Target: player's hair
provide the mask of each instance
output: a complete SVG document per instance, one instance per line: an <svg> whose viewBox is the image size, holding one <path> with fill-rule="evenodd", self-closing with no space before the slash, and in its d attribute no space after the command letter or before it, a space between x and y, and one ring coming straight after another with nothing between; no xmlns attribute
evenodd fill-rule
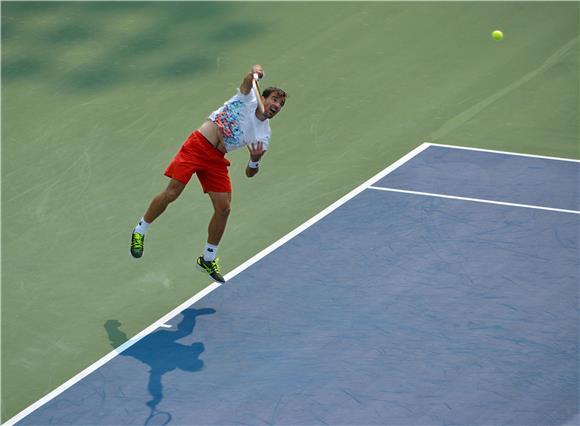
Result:
<svg viewBox="0 0 580 426"><path fill-rule="evenodd" d="M263 90L262 95L264 98L268 98L270 94L274 93L274 92L278 93L280 97L288 98L288 96L286 92L282 89L275 87L271 86Z"/></svg>

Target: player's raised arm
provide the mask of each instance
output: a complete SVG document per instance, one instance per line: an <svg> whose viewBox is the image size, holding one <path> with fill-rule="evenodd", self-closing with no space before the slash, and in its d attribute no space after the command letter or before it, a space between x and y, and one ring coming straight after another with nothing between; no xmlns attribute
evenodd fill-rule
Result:
<svg viewBox="0 0 580 426"><path fill-rule="evenodd" d="M252 85L253 77L254 73L258 74L259 78L262 78L264 74L262 66L255 64L257 65L253 65L249 73L245 75L245 76L240 87L240 91L245 95L249 94L252 89Z"/></svg>

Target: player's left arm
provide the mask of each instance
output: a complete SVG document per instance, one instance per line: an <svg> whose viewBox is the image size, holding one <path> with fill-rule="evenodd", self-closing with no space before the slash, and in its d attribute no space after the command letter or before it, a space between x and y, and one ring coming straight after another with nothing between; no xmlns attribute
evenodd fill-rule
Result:
<svg viewBox="0 0 580 426"><path fill-rule="evenodd" d="M256 175L259 171L259 163L266 151L262 142L258 142L253 144L248 145L248 149L250 154L250 159L247 165L245 170L246 176L250 178Z"/></svg>

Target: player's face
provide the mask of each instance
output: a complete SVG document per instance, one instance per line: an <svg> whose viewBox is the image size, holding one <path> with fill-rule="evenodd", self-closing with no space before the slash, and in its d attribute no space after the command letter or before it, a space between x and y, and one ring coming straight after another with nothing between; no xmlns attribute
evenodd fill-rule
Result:
<svg viewBox="0 0 580 426"><path fill-rule="evenodd" d="M273 118L277 113L281 110L285 103L285 96L281 96L279 92L272 92L268 97L264 99L264 115L269 119Z"/></svg>

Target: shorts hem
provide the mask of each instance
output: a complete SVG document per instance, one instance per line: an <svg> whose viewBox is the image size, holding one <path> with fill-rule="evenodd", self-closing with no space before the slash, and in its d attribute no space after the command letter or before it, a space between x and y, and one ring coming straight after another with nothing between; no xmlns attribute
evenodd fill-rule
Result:
<svg viewBox="0 0 580 426"><path fill-rule="evenodd" d="M171 174L165 173L164 172L164 176L168 177L168 178L176 180L185 185L187 185L189 182L191 178L186 180L185 179L181 179L170 175Z"/></svg>

